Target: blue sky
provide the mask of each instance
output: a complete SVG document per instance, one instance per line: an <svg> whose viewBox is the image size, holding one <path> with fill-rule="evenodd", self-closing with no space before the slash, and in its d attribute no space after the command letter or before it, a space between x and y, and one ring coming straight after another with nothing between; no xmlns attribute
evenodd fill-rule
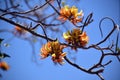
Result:
<svg viewBox="0 0 120 80"><path fill-rule="evenodd" d="M61 66L62 65L54 65L50 57L47 58L43 60L41 60L39 55L41 46L39 42L34 43L35 52L34 56L37 57L34 59L38 62L36 64L32 59L33 54L32 51L33 49L29 43L29 42L16 37L13 37L13 34L7 33L0 33L0 38L4 38L5 40L2 44L6 43L10 44L10 47L2 47L2 51L7 53L12 57L8 59L9 58L4 59L10 66L10 70L6 71L1 71L0 69L0 72L3 76L0 80L99 80L99 78L95 75L88 74L79 70L65 62L65 64ZM90 13L93 12L93 18L94 20L85 30L90 38L89 45L96 43L102 39L100 36L100 32L98 26L100 19L107 16L112 18L119 26L120 24L120 0L80 0L80 2L78 3L73 2L73 0L70 2L66 0L66 4L71 5L69 6L76 5L80 10L81 8L84 12L85 17L86 16ZM76 58L76 63L86 68L88 68L98 61L99 59L100 54L99 51L96 51L92 49L87 51L79 49L78 52L72 51L67 56L71 57L71 56ZM105 79L106 80L119 80L120 78L119 73L120 75L120 64L117 59L118 58L112 57L108 57L102 62L105 62L109 60L112 60L112 63L109 65L105 67L105 70L103 74L102 74ZM107 20L103 22L102 27L103 31L105 32L104 37L112 28L112 23L108 20ZM1 25L0 29L12 29L15 27L14 26L1 20L0 21L0 25ZM54 33L53 34L53 35L48 33L52 33L51 32L47 32L49 36L52 37L54 34L55 36L54 37L56 37L61 40L59 41L64 41L63 38L60 37ZM114 32L114 34L110 39L110 41L115 39L116 36ZM108 45L109 41L107 41L103 46ZM44 44L46 42L44 40L40 38L40 41L43 41ZM68 52L71 49L65 49L64 51ZM118 45L120 46L120 42ZM66 24L67 25L69 22Z"/></svg>

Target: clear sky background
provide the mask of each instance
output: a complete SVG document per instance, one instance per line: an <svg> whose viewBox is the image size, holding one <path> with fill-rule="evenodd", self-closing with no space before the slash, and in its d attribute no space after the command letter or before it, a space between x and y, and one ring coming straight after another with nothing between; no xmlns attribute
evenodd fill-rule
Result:
<svg viewBox="0 0 120 80"><path fill-rule="evenodd" d="M13 34L7 33L0 33L0 38L4 38L5 40L2 44L6 43L10 44L10 47L2 47L2 51L9 54L12 57L8 59L9 58L4 59L10 66L10 70L6 71L4 71L0 70L0 72L3 76L0 80L99 80L99 78L95 75L88 74L79 70L65 62L65 64L61 66L62 65L54 65L50 57L46 58L48 59L41 60L39 54L40 54L40 50L41 46L39 43L41 42L37 42L34 44L35 52L37 54L33 54L32 51L33 49L29 43L29 42L16 37L13 37ZM120 0L80 0L80 2L78 3L72 1L74 0L68 1L70 0L66 0L66 4L71 5L69 6L75 5L80 9L78 10L82 9L84 11L84 15L86 16L90 13L93 12L93 18L94 20L85 30L90 38L89 44L87 45L91 45L92 43L96 43L102 39L100 36L100 32L98 26L100 19L107 16L112 18L119 26L120 24ZM96 51L92 49L87 51L81 50L81 49L77 51L79 52L71 51L67 56L71 57L75 57L76 59L75 63L76 63L83 67L88 68L98 61L100 56L100 55L99 51ZM103 61L106 62L109 60L110 60L114 61L109 65L105 67L105 72L104 70L103 76L105 79L106 80L120 80L120 64L117 59L118 58L112 57L108 57ZM112 29L112 25L111 21L107 20L103 22L102 28L105 33L104 36ZM0 21L0 29L12 29L15 27L14 26L1 20ZM109 41L108 41L103 45L102 46L108 45L110 41L111 43L116 37L115 33L110 39ZM63 38L59 37L56 33L54 37L56 37L62 41L63 41ZM34 56L37 63L32 60L32 56ZM63 50L67 52L69 51L67 50ZM55 34L51 35L50 33L50 36L52 36ZM120 46L120 41L118 45ZM40 40L44 40L42 39L40 38Z"/></svg>

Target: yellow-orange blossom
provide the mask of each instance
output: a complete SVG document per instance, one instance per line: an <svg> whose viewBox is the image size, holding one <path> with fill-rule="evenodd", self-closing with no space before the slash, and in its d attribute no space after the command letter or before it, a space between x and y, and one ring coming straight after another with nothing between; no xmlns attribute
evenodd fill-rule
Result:
<svg viewBox="0 0 120 80"><path fill-rule="evenodd" d="M62 51L64 47L63 45L59 45L61 44L57 41L52 41L54 42L48 42L44 45L42 46L41 50L41 54L40 54L43 59L49 56L51 56L53 61L53 62L61 64L65 63L62 61L64 60L64 56L66 56L66 53L63 53Z"/></svg>
<svg viewBox="0 0 120 80"><path fill-rule="evenodd" d="M89 38L86 33L87 32L81 32L81 30L77 28L78 29L73 29L71 32L69 31L65 33L63 33L63 38L70 44L77 46L82 46L82 47L86 46L86 45L88 42ZM76 49L74 46L73 49Z"/></svg>
<svg viewBox="0 0 120 80"><path fill-rule="evenodd" d="M59 19L64 21L68 19L74 24L75 24L82 21L83 15L83 11L81 10L78 14L78 8L77 8L74 6L70 7L68 5L64 6L62 9L61 7Z"/></svg>

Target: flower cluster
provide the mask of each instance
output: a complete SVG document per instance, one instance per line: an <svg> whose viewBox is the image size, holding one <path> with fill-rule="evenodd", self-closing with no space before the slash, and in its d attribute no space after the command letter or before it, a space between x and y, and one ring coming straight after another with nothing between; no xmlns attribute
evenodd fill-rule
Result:
<svg viewBox="0 0 120 80"><path fill-rule="evenodd" d="M62 51L64 47L63 45L59 45L61 44L57 41L52 41L54 42L49 42L42 46L41 50L41 54L40 54L42 58L47 58L45 57L51 56L54 63L56 63L63 64L64 62L63 63L64 58L66 55L67 54L62 52Z"/></svg>
<svg viewBox="0 0 120 80"><path fill-rule="evenodd" d="M1 63L0 61L0 68L3 70L8 70L10 68L8 64L6 62L2 61Z"/></svg>
<svg viewBox="0 0 120 80"><path fill-rule="evenodd" d="M89 39L86 33L87 32L83 32L79 29L73 29L71 32L69 31L65 33L63 33L63 38L70 44L77 46L81 46L82 47L86 46L86 44L87 44ZM72 47L72 48L76 50L76 47Z"/></svg>
<svg viewBox="0 0 120 80"><path fill-rule="evenodd" d="M82 21L83 15L83 11L81 10L78 14L78 8L77 8L74 6L70 7L68 5L64 6L62 9L61 7L59 19L64 21L68 19L74 24L75 24Z"/></svg>
<svg viewBox="0 0 120 80"><path fill-rule="evenodd" d="M15 26L14 31L15 29L14 34L19 36L22 35L23 35L27 32L25 30L17 26Z"/></svg>

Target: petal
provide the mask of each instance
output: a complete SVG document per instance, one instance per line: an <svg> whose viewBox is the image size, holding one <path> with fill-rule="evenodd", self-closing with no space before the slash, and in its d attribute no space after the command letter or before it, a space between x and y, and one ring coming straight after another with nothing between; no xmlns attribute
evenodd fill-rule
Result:
<svg viewBox="0 0 120 80"><path fill-rule="evenodd" d="M69 39L71 36L69 30L67 33L63 33L63 37L66 39Z"/></svg>
<svg viewBox="0 0 120 80"><path fill-rule="evenodd" d="M56 54L54 53L51 55L54 59L56 56Z"/></svg>
<svg viewBox="0 0 120 80"><path fill-rule="evenodd" d="M82 10L76 15L80 16L83 16L83 10Z"/></svg>
<svg viewBox="0 0 120 80"><path fill-rule="evenodd" d="M65 51L64 53L63 53L59 56L65 57L66 55Z"/></svg>
<svg viewBox="0 0 120 80"><path fill-rule="evenodd" d="M71 12L74 16L78 13L78 9L74 6L72 6L71 11Z"/></svg>
<svg viewBox="0 0 120 80"><path fill-rule="evenodd" d="M10 68L8 64L7 63L3 61L4 62L0 62L0 68L3 70L8 70Z"/></svg>

